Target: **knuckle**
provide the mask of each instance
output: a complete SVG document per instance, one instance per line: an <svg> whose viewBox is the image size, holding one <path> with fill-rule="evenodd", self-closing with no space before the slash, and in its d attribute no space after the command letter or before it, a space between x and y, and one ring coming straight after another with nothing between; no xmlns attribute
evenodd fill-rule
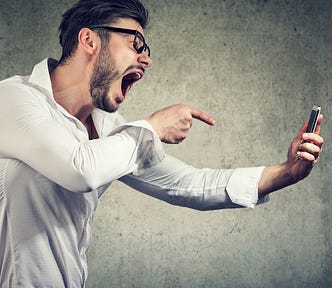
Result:
<svg viewBox="0 0 332 288"><path fill-rule="evenodd" d="M188 110L188 106L184 104L177 104L176 107L179 111L187 111Z"/></svg>

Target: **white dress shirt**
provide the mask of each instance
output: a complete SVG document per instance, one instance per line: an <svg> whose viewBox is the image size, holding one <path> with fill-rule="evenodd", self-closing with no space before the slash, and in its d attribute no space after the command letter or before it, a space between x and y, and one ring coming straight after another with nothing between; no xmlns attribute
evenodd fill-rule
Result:
<svg viewBox="0 0 332 288"><path fill-rule="evenodd" d="M56 66L56 60L46 59L35 66L30 76L15 76L0 82L0 272L0 287L84 287L87 275L86 254L90 241L92 219L99 198L111 182L118 179L143 192L172 204L203 210L231 207L253 207L259 202L267 199L258 199L258 184L264 167L246 168L222 170L196 169L164 153L161 142L151 126L145 120L127 123L118 112L109 113L96 109L91 113L100 139L89 140L86 129L80 121L71 115L54 100L49 72Z"/></svg>

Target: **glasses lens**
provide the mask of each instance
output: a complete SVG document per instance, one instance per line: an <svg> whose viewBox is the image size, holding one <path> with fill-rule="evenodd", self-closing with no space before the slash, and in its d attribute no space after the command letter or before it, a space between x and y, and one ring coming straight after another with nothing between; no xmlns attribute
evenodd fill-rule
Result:
<svg viewBox="0 0 332 288"><path fill-rule="evenodd" d="M137 33L135 35L134 41L133 43L134 47L138 54L145 53L146 55L150 56L150 50L148 46L146 45L144 37L137 31Z"/></svg>

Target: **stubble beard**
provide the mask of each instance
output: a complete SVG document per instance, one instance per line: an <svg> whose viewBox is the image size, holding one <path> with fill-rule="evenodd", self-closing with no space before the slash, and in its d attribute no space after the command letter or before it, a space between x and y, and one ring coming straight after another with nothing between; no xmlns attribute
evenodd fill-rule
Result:
<svg viewBox="0 0 332 288"><path fill-rule="evenodd" d="M90 93L95 107L107 112L115 112L118 108L121 101L118 97L114 96L115 97L112 101L109 96L110 87L114 80L118 78L120 74L117 69L115 69L114 61L110 52L106 47L103 47L100 53L94 66L92 76L90 82Z"/></svg>

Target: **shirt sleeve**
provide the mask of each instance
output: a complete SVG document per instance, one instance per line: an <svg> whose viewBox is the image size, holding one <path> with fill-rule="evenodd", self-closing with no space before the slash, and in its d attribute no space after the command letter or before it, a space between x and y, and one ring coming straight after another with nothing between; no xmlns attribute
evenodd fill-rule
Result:
<svg viewBox="0 0 332 288"><path fill-rule="evenodd" d="M258 184L261 177L263 171L265 167L252 167L248 168L239 168L235 169L230 178L228 182L226 190L232 202L242 206L253 208L257 204L264 203L269 200L269 196L258 197Z"/></svg>
<svg viewBox="0 0 332 288"><path fill-rule="evenodd" d="M164 159L155 166L142 170L139 175L126 175L119 180L144 193L174 205L187 207L199 210L209 210L227 208L249 207L253 208L257 204L265 202L268 198L258 199L258 184L264 167L252 168L230 169L198 169L186 164L181 161L170 156L166 155Z"/></svg>
<svg viewBox="0 0 332 288"><path fill-rule="evenodd" d="M66 125L76 125L69 121L62 123L56 120L51 113L46 100L27 88L8 84L2 86L0 90L0 133L1 137L0 146L0 156L14 158L23 162L52 181L71 191L78 192L88 192L111 182L129 173L138 174L143 167L147 167L163 159L163 152L152 128L144 121L140 121L120 127L109 136L90 141L87 139L82 141L82 135L78 137L75 133L86 133L83 129L76 129L74 134Z"/></svg>

